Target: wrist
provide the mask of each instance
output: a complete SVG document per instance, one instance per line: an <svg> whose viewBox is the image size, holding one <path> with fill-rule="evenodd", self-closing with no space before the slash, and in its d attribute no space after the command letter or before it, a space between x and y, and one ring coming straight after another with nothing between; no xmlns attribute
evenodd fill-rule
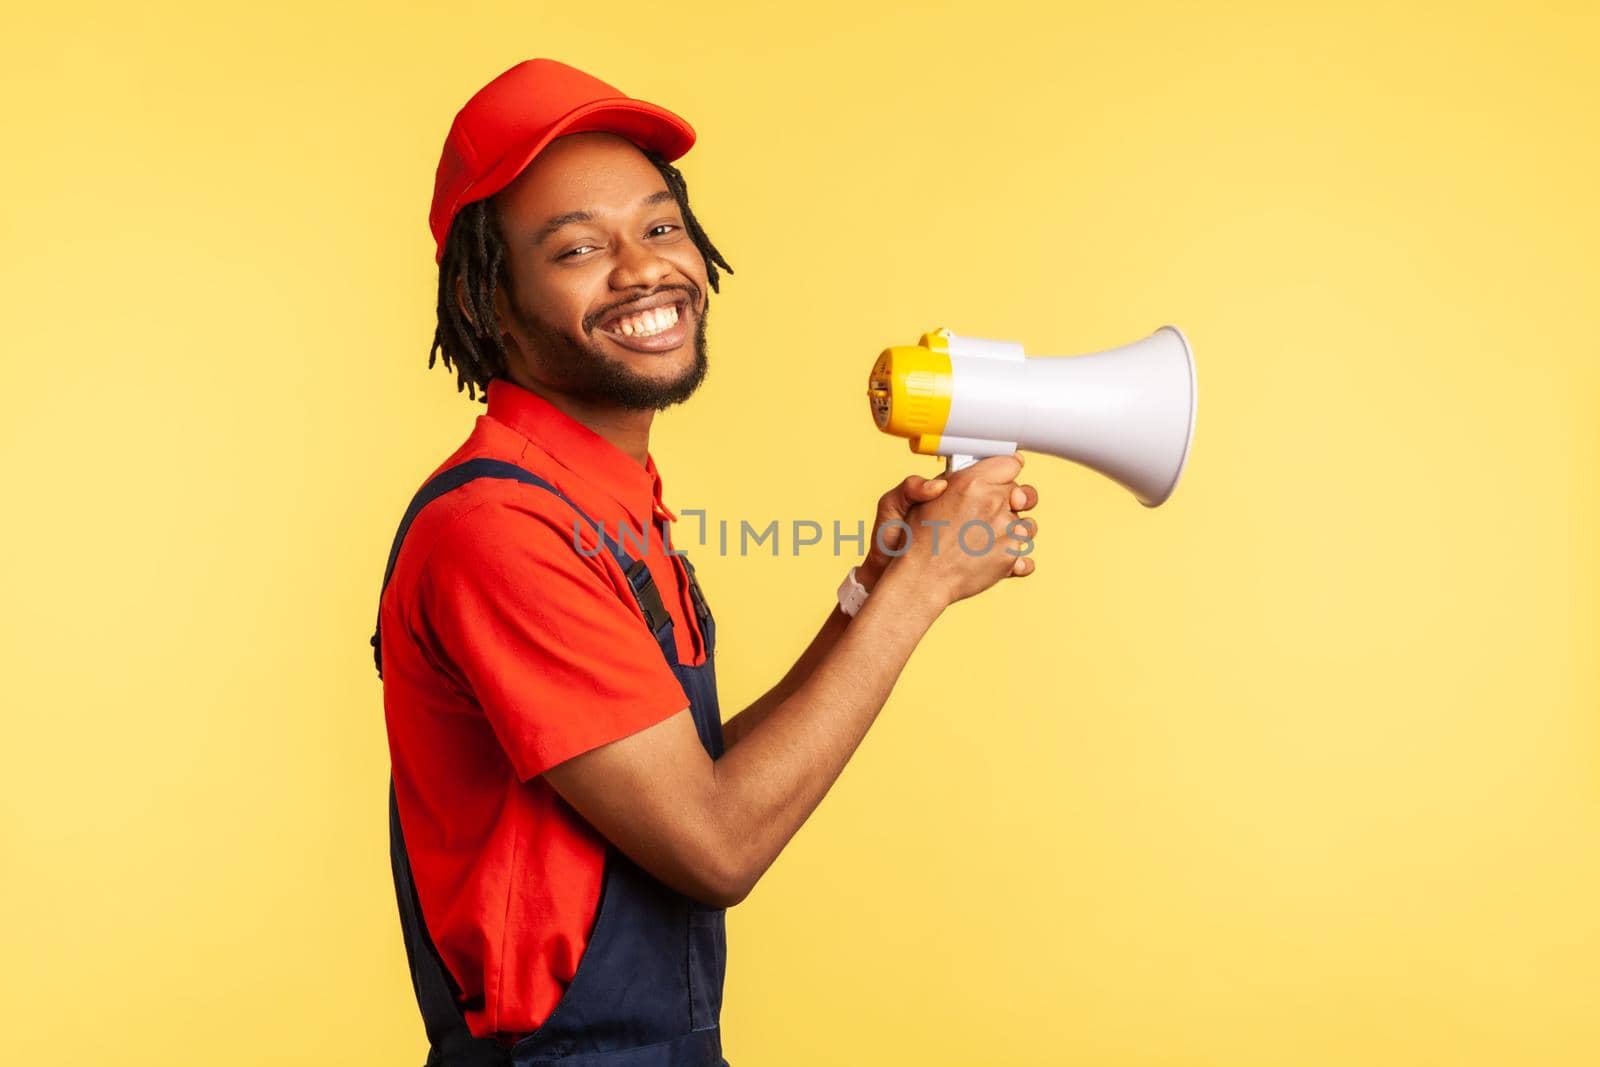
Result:
<svg viewBox="0 0 1600 1067"><path fill-rule="evenodd" d="M872 601L893 600L898 610L924 617L931 623L952 601L936 584L927 581L913 569L896 566L897 560L892 560L876 577L875 584L869 586ZM868 584L858 571L858 579L864 585Z"/></svg>

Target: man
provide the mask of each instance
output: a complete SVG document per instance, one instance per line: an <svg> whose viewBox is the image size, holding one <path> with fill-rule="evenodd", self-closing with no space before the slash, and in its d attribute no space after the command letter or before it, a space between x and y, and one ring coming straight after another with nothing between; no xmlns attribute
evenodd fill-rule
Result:
<svg viewBox="0 0 1600 1067"><path fill-rule="evenodd" d="M715 624L687 558L672 550L662 484L647 445L653 413L689 397L705 375L708 300L728 266L691 212L684 180L672 164L695 140L684 120L560 63L530 59L494 79L458 113L439 165L431 220L441 272L434 352L487 411L414 499L393 545L376 634L393 770L391 851L413 977L432 1047L429 1062L685 1067L723 1064L719 1024L725 961L724 909L742 900L831 787L880 709L913 649L945 606L1034 566L1020 554L1036 528L1017 513L1035 506L1036 492L1015 482L1021 460L997 457L933 482L911 476L880 499L871 547L795 667L755 703L722 724L713 675ZM988 526L993 548L978 555L950 544L964 522ZM926 533L945 522L943 552Z"/></svg>

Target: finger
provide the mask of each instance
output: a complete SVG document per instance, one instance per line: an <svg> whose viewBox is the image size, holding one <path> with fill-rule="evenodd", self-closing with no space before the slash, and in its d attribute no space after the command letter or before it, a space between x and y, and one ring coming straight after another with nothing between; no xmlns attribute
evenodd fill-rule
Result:
<svg viewBox="0 0 1600 1067"><path fill-rule="evenodd" d="M882 494L879 499L879 511L883 510L894 501L905 497L915 483L918 476L911 474Z"/></svg>
<svg viewBox="0 0 1600 1067"><path fill-rule="evenodd" d="M1038 499L1037 490L1031 485L1020 485L1012 490L1010 501L1011 509L1016 512L1024 511L1036 506Z"/></svg>
<svg viewBox="0 0 1600 1067"><path fill-rule="evenodd" d="M1006 528L1009 535L1018 539L1034 540L1036 536L1038 525L1036 520L1029 518L1021 518L1008 523Z"/></svg>
<svg viewBox="0 0 1600 1067"><path fill-rule="evenodd" d="M947 486L947 481L942 478L927 479L915 474L908 476L880 499L880 513L882 517L903 518L913 504L932 500L942 493Z"/></svg>
<svg viewBox="0 0 1600 1067"><path fill-rule="evenodd" d="M877 513L877 523L881 525L886 519L904 519L914 499L914 495L923 480L919 475L909 475L898 484L880 497Z"/></svg>
<svg viewBox="0 0 1600 1067"><path fill-rule="evenodd" d="M1035 568L1034 562L1031 558L1025 557L1017 559L1013 564L1008 577L1022 577L1031 574Z"/></svg>

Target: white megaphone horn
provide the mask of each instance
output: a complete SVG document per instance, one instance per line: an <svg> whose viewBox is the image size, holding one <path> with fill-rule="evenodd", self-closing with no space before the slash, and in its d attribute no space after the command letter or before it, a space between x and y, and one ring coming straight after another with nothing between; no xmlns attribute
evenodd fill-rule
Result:
<svg viewBox="0 0 1600 1067"><path fill-rule="evenodd" d="M1129 490L1142 504L1154 508L1170 497L1183 471L1193 438L1197 403L1197 385L1192 351L1181 330L1168 324L1141 341L1085 355L1028 357L1019 343L962 337L942 328L923 335L918 345L889 347L876 359L869 377L868 394L874 419L883 432L909 438L914 453L947 456L947 470L957 470L985 456L1014 454L1019 448L1060 456L1096 470Z"/></svg>

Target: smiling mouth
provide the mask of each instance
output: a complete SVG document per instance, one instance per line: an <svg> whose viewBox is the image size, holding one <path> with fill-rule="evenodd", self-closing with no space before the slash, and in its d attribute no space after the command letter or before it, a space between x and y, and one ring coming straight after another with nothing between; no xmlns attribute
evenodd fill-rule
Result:
<svg viewBox="0 0 1600 1067"><path fill-rule="evenodd" d="M659 352L671 350L681 345L689 335L689 306L687 297L681 297L673 302L607 320L597 331L619 346L638 351Z"/></svg>

